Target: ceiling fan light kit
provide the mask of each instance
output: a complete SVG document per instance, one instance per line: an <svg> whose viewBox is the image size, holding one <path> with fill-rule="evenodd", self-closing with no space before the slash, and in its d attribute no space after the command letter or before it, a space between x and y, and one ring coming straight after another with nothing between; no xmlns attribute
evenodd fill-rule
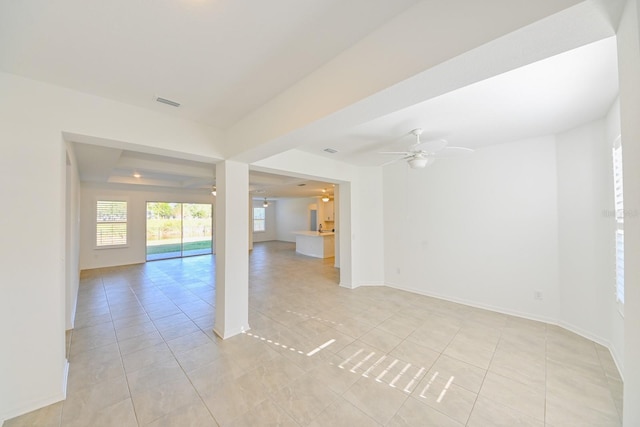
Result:
<svg viewBox="0 0 640 427"><path fill-rule="evenodd" d="M447 141L443 139L423 142L419 141L424 129L418 128L410 131L416 138L416 142L409 147L407 151L391 152L381 152L378 154L386 154L401 155L404 156L383 164L383 166L394 163L401 160L406 160L411 169L422 169L432 164L437 157L451 157L469 154L474 150L462 147L447 147Z"/></svg>
<svg viewBox="0 0 640 427"><path fill-rule="evenodd" d="M322 194L321 200L326 203L327 202L329 202L330 198L328 193L327 192L326 188L325 187L322 191L323 195Z"/></svg>
<svg viewBox="0 0 640 427"><path fill-rule="evenodd" d="M409 166L413 169L417 169L424 168L426 167L429 161L429 159L427 158L415 157L408 159L408 162Z"/></svg>

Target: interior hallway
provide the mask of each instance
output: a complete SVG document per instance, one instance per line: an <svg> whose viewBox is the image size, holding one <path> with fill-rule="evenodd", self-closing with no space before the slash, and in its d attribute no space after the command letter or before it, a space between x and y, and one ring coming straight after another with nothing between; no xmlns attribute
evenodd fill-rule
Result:
<svg viewBox="0 0 640 427"><path fill-rule="evenodd" d="M363 287L351 291L337 286L338 274L332 259L322 260L296 255L292 243L256 243L250 258L250 331L222 342L212 331L215 308L214 257L206 256L152 262L139 265L84 271L81 278L75 329L70 335L68 395L67 400L5 422L4 426L249 426L268 425L301 426L500 426L621 426L622 383L607 349L558 327L382 287Z"/></svg>

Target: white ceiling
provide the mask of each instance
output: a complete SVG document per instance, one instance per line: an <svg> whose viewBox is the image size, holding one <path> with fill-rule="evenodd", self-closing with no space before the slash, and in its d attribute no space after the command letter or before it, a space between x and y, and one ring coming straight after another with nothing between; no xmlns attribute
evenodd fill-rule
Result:
<svg viewBox="0 0 640 427"><path fill-rule="evenodd" d="M164 156L74 142L74 150L79 168L80 180L85 182L136 185L198 191L204 193L209 193L215 184L215 165L206 163ZM283 198L320 197L325 193L333 197L334 193L334 184L255 171L250 171L249 183L252 196L256 199L264 199L272 200Z"/></svg>
<svg viewBox="0 0 640 427"><path fill-rule="evenodd" d="M475 1L458 0L447 3L411 0L274 0L266 3L247 0L67 0L55 1L23 0L0 2L0 70L208 124L223 130L242 124L243 119L398 16L437 8L437 17L451 17L451 22L437 22L438 28L446 29L450 37L473 23L484 22L459 12L460 5L479 7ZM358 124L326 133L332 137L304 138L296 148L360 166L376 166L389 160L375 152L403 150L414 141L408 133L417 126L426 129L422 139L445 138L452 145L473 148L560 132L603 116L617 95L616 41L610 37L507 72ZM82 180L207 189L213 184L214 165L79 143L76 148ZM510 1L489 0L487 4L504 6L495 12L501 23L514 30L525 24L526 11L507 26L519 7L540 18L554 7L567 7L579 3L591 3L593 9L623 3L617 0L561 0L548 0L535 4L525 2L516 8ZM251 183L254 189L264 189L270 197L316 194L329 183L311 182L300 188L301 180L252 172ZM436 45L439 61L459 53L446 51L447 42ZM156 94L182 103L178 109L154 101ZM407 46L380 46L381 49L401 51ZM321 150L330 146L340 152L330 155ZM135 171L143 176L133 178Z"/></svg>
<svg viewBox="0 0 640 427"><path fill-rule="evenodd" d="M244 0L67 0L55 1L21 0L0 2L0 69L17 74L151 109L168 112L225 129L301 79L378 27L413 4L418 0L278 0L266 1ZM179 110L154 102L156 95L183 103Z"/></svg>
<svg viewBox="0 0 640 427"><path fill-rule="evenodd" d="M603 117L611 106L618 92L616 39L611 37L470 85L358 126L336 139L316 141L299 148L306 151L363 166L382 165L389 157L378 155L376 151L394 151L403 150L416 141L410 130L423 127L422 141L443 138L452 146L476 148L562 132L587 122ZM327 147L338 149L339 153L330 155L322 150Z"/></svg>

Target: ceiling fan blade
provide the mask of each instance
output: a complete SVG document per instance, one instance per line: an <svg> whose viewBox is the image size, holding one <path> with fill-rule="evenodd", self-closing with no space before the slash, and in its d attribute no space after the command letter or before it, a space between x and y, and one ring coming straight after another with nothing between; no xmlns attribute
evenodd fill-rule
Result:
<svg viewBox="0 0 640 427"><path fill-rule="evenodd" d="M430 153L434 153L439 151L443 149L448 145L448 141L441 139L436 139L438 140L433 140L422 142L418 144L414 144L412 147L413 150L425 151Z"/></svg>
<svg viewBox="0 0 640 427"><path fill-rule="evenodd" d="M440 151L434 154L434 156L439 158L460 157L464 157L470 155L475 151L473 149L462 147L445 147Z"/></svg>
<svg viewBox="0 0 640 427"><path fill-rule="evenodd" d="M379 152L376 154L385 154L402 155L409 155L413 154L410 152L406 152L402 151L404 152Z"/></svg>
<svg viewBox="0 0 640 427"><path fill-rule="evenodd" d="M400 158L397 158L390 161L384 163L379 166L383 167L397 162L407 159L404 157Z"/></svg>

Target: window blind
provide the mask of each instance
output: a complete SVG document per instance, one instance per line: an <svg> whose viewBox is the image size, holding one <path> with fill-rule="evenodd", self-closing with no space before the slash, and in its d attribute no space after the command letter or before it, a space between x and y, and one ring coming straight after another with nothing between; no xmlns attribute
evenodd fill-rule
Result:
<svg viewBox="0 0 640 427"><path fill-rule="evenodd" d="M253 211L254 215L253 216L253 232L259 232L266 231L265 208L254 208Z"/></svg>
<svg viewBox="0 0 640 427"><path fill-rule="evenodd" d="M96 247L113 246L127 245L127 202L123 201L97 201L96 206Z"/></svg>
<svg viewBox="0 0 640 427"><path fill-rule="evenodd" d="M615 246L616 274L616 300L624 304L624 215L623 184L622 146L619 137L613 147L613 167L614 189L615 216L616 220L616 242Z"/></svg>
<svg viewBox="0 0 640 427"><path fill-rule="evenodd" d="M618 146L613 149L613 162L614 184L614 197L616 214L615 215L617 222L622 223L624 222L624 214L623 191L623 179L622 156L622 146Z"/></svg>
<svg viewBox="0 0 640 427"><path fill-rule="evenodd" d="M624 230L617 230L616 233L616 297L618 301L624 303Z"/></svg>

